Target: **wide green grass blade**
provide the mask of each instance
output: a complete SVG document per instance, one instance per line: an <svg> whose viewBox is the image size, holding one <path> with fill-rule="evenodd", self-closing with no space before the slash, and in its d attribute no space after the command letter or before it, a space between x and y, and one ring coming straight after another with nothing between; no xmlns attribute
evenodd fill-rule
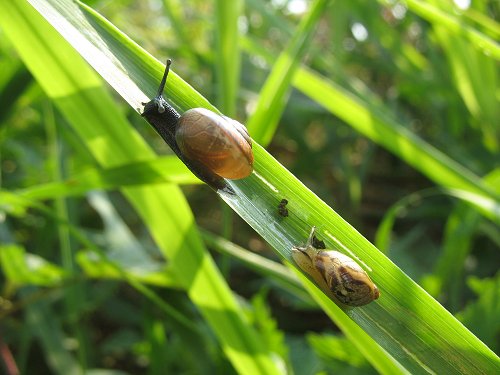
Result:
<svg viewBox="0 0 500 375"><path fill-rule="evenodd" d="M16 46L21 57L47 93L54 101L57 107L66 117L101 166L110 167L153 158L154 154L118 111L96 75L75 52L30 5L23 1L3 4L0 19L2 27ZM223 349L235 368L242 373L274 373L278 372L269 354L260 345L255 331L248 325L231 292L221 276L199 238L191 211L178 187L170 184L152 186L127 188L121 190L135 208L149 229L158 246L169 260L174 275L217 335ZM99 28L98 19L83 14L74 3L63 1L32 1L33 5L56 25L69 32L75 37L72 41L83 49L93 62L99 62L107 74L106 78L115 84L118 92L124 93L138 108L146 95L138 95L134 83L129 78L132 72L113 68L118 60L106 46L97 33L93 33L95 45L91 43L83 31L96 31L89 23L89 19ZM119 49L132 43L122 38L119 43L109 43ZM134 56L129 50L123 49L124 56ZM86 25L81 25L69 24L76 19ZM136 72L142 73L140 67L136 66ZM100 51L96 46L106 49Z"/></svg>
<svg viewBox="0 0 500 375"><path fill-rule="evenodd" d="M383 347L390 356L377 352L384 357L385 372L395 372L401 369L389 358L394 357L404 369L411 372L453 373L459 371L466 373L494 373L500 370L499 358L432 298L329 207L310 191L257 144L255 144L255 173L247 179L230 183L238 195L234 197L224 197L234 210L256 229L284 258L290 259L290 247L305 241L311 225L319 225L319 235L331 247L335 246L359 260L381 290L381 298L367 307L344 311L323 296L318 290L307 283L321 300L322 306L339 325L347 330L347 326L342 324L343 320L350 318ZM43 1L44 7L39 8L51 22L134 108L141 108L140 102L153 95L161 75L162 65L155 61L103 20L84 6L82 15L76 9L63 13L64 8L59 10L65 17L55 17L52 9L46 9ZM182 110L195 106L211 106L184 82L174 76L167 90L167 97ZM183 218L177 204L174 208L163 202L147 211L141 211L143 219L153 231L156 220L164 220L170 209ZM289 199L290 217L282 221L276 212L276 206L283 196ZM174 261L173 267L180 272L193 271L193 265ZM208 307L213 307L213 295L206 298L193 299ZM197 260L183 253L171 251L176 261L175 255L188 262ZM208 280L198 276L193 282L197 285ZM185 253L197 251L195 246L183 248ZM179 245L181 238L174 238L170 245ZM166 245L163 238L157 234L158 243ZM361 335L354 335L355 342L361 342ZM72 28L68 21L76 22L77 27ZM77 30L86 30L85 35L79 34ZM86 43L92 44L92 48L86 49Z"/></svg>

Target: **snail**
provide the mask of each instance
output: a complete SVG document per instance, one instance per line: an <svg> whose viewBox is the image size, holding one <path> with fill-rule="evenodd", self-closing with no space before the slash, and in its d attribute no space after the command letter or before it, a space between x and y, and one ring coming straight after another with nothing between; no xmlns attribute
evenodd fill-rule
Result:
<svg viewBox="0 0 500 375"><path fill-rule="evenodd" d="M222 116L204 108L193 108L181 115L164 100L163 93L171 63L171 59L167 59L166 68L156 96L147 103L143 103L144 109L141 115L151 124L177 155L197 177L216 190L221 189L231 193L232 190L223 179L241 179L250 175L253 170L253 162L252 141L244 125L226 116Z"/></svg>
<svg viewBox="0 0 500 375"><path fill-rule="evenodd" d="M278 207L278 214L283 217L287 217L289 216L289 212L286 206L288 204L288 200L286 199L282 199L279 204Z"/></svg>
<svg viewBox="0 0 500 375"><path fill-rule="evenodd" d="M292 257L299 267L312 278L323 291L334 301L339 301L343 304L348 306L357 307L365 305L379 298L380 293L377 287L362 268L351 258L337 251L317 249L313 245L317 240L315 237L315 227L313 227L305 247L292 247Z"/></svg>

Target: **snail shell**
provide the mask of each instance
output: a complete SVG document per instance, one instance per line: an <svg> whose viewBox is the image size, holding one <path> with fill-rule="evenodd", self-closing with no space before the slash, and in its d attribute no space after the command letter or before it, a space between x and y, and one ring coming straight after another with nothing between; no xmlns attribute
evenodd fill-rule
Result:
<svg viewBox="0 0 500 375"><path fill-rule="evenodd" d="M310 276L327 295L335 301L339 301L348 306L359 307L367 304L378 298L380 294L377 287L362 268L351 258L335 250L322 250L314 248L312 245L314 237L315 227L313 227L308 241L304 247L296 247L292 248L292 257L299 267Z"/></svg>
<svg viewBox="0 0 500 375"><path fill-rule="evenodd" d="M197 161L219 176L230 179L241 179L250 175L253 170L253 156L250 138L246 129L242 124L230 118L221 116L205 108L195 108L187 111L180 117L175 130L175 138L180 150L186 158Z"/></svg>

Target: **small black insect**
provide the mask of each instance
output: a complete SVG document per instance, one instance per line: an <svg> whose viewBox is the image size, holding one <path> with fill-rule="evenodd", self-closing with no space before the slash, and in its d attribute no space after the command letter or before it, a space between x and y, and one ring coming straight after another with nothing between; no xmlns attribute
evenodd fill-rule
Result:
<svg viewBox="0 0 500 375"><path fill-rule="evenodd" d="M283 217L287 217L289 216L289 212L286 206L288 204L288 200L284 199L282 199L278 206L278 214Z"/></svg>

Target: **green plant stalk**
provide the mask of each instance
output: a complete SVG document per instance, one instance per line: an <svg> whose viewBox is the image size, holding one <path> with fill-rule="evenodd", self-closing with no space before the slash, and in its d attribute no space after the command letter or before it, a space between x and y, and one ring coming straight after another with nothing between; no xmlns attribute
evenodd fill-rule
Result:
<svg viewBox="0 0 500 375"><path fill-rule="evenodd" d="M224 0L218 0L215 2L216 28L215 32L216 36L215 48L216 52L215 66L216 72L216 80L215 85L217 90L218 106L228 117L236 118L236 112L240 78L241 62L240 50L238 44L239 40L238 19L240 15L242 6L241 0L226 1Z"/></svg>
<svg viewBox="0 0 500 375"><path fill-rule="evenodd" d="M78 353L79 363L83 370L87 369L85 337L81 324L76 320L78 308L82 301L82 291L80 285L73 285L65 296L66 309L69 317L71 317L70 325L72 330L80 343L77 353ZM58 137L52 104L48 103L45 106L45 119L47 138L50 149L50 161L53 180L58 182L62 180L63 176L62 166L59 161L66 160L62 157ZM59 245L61 250L61 259L64 270L69 274L73 276L75 272L75 268L69 233L66 226L58 226ZM68 220L68 210L65 197L57 197L54 202L57 215Z"/></svg>
<svg viewBox="0 0 500 375"><path fill-rule="evenodd" d="M291 89L290 83L297 68L299 67L301 59L306 52L310 41L316 29L317 24L320 17L331 2L328 0L315 0L311 5L308 13L304 16L293 35L290 41L273 65L272 70L260 92L258 102L254 112L248 120L247 124L248 130L254 140L262 145L267 146L270 142L276 130Z"/></svg>

